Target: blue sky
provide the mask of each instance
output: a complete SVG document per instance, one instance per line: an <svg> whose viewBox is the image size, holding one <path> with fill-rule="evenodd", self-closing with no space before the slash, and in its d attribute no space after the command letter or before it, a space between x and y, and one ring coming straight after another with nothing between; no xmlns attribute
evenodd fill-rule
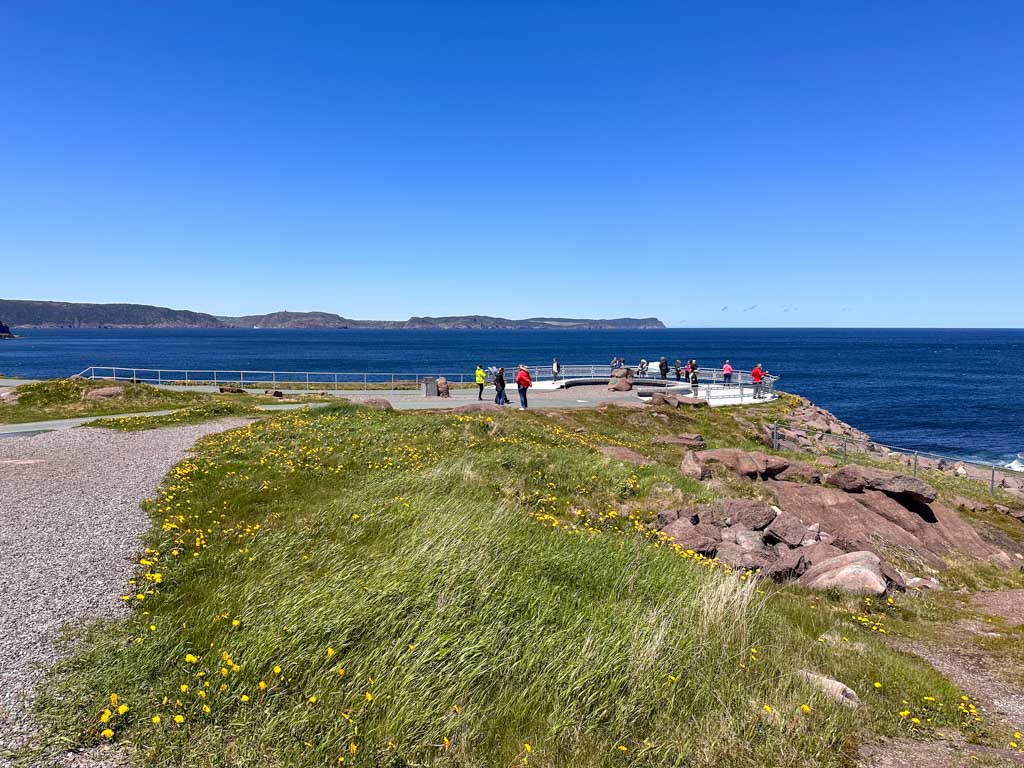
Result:
<svg viewBox="0 0 1024 768"><path fill-rule="evenodd" d="M318 309L359 318L403 318L413 314L658 316L673 326L1024 326L1024 6L1019 3L622 2L126 2L7 0L0 8L0 297L151 303L223 314Z"/></svg>

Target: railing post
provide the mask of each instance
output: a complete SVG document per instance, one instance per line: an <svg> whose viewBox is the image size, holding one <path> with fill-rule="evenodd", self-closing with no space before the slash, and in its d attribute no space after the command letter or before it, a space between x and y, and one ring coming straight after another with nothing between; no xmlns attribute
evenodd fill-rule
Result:
<svg viewBox="0 0 1024 768"><path fill-rule="evenodd" d="M846 436L843 436L842 441L842 453L844 461L847 460L847 444L848 440Z"/></svg>
<svg viewBox="0 0 1024 768"><path fill-rule="evenodd" d="M779 426L778 421L775 421L773 425L772 436L772 450L779 450L779 431L778 433Z"/></svg>
<svg viewBox="0 0 1024 768"><path fill-rule="evenodd" d="M158 385L162 385L162 370L158 369L157 371L158 375Z"/></svg>
<svg viewBox="0 0 1024 768"><path fill-rule="evenodd" d="M189 372L187 369L184 371L185 375L185 383L186 387L188 386L189 382Z"/></svg>
<svg viewBox="0 0 1024 768"><path fill-rule="evenodd" d="M305 376L306 380L306 392L308 392L310 388L309 385L309 372L306 372Z"/></svg>
<svg viewBox="0 0 1024 768"><path fill-rule="evenodd" d="M919 453L915 449L914 455L913 472L913 476L916 477L918 470L918 463Z"/></svg>
<svg viewBox="0 0 1024 768"><path fill-rule="evenodd" d="M990 493L994 494L995 490L995 471L996 473L995 465L992 465L991 469L990 488Z"/></svg>

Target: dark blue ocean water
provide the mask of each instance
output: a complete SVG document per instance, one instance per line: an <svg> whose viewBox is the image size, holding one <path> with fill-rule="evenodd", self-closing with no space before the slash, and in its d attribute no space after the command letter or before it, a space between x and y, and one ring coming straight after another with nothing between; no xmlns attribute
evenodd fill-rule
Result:
<svg viewBox="0 0 1024 768"><path fill-rule="evenodd" d="M550 331L260 330L53 330L22 330L23 339L0 342L0 374L29 377L68 376L92 365L165 368L319 371L442 372L472 371L475 364L548 363L555 354L565 363L607 362L614 354L633 362L641 357L697 358L705 367L717 367L728 357L737 368L748 369L757 361L782 377L779 387L807 397L883 442L932 452L962 454L989 460L1012 461L1024 450L1024 330L820 329L672 329L649 331Z"/></svg>

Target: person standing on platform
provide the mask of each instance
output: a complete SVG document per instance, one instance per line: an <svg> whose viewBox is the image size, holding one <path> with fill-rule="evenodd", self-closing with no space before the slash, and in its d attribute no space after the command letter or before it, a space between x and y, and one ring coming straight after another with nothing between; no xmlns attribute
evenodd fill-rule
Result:
<svg viewBox="0 0 1024 768"><path fill-rule="evenodd" d="M486 380L486 371L479 363L476 368L475 376L475 380L478 387L478 400L482 400L482 396Z"/></svg>
<svg viewBox="0 0 1024 768"><path fill-rule="evenodd" d="M526 411L528 407L527 396L527 391L532 385L532 380L527 366L523 365L519 365L518 373L515 378L518 390L520 401L520 410Z"/></svg>
<svg viewBox="0 0 1024 768"><path fill-rule="evenodd" d="M751 372L751 377L754 384L754 399L761 399L763 395L763 384L764 372L760 363L757 363Z"/></svg>
<svg viewBox="0 0 1024 768"><path fill-rule="evenodd" d="M499 405L504 405L509 402L506 393L506 385L503 367L499 367L494 376L494 381L496 392L495 403Z"/></svg>

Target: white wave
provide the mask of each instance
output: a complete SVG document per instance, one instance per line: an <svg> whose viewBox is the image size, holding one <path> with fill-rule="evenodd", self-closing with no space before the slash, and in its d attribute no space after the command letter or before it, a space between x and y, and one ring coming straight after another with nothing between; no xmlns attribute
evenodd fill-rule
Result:
<svg viewBox="0 0 1024 768"><path fill-rule="evenodd" d="M1010 462L1004 465L1008 469L1019 472L1024 472L1024 453L1018 454L1017 458Z"/></svg>

